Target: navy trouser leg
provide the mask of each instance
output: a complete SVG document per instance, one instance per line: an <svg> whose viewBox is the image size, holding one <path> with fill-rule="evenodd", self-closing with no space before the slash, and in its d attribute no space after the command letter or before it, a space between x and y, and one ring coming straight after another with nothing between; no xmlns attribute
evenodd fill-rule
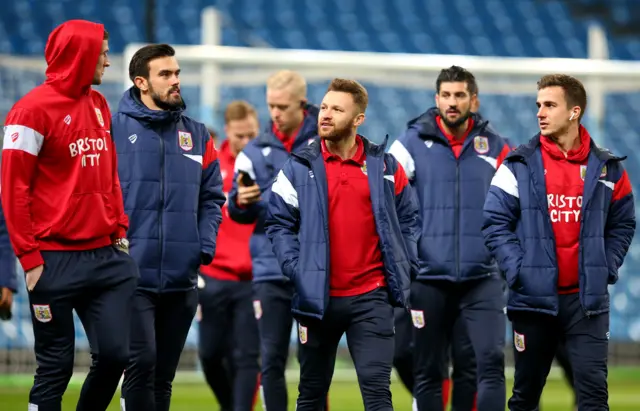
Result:
<svg viewBox="0 0 640 411"><path fill-rule="evenodd" d="M193 289L188 291L168 293L161 295L160 302L156 312L156 340L157 360L155 374L155 393L156 411L169 411L172 391L172 385L183 349L196 312L198 300L197 290Z"/></svg>
<svg viewBox="0 0 640 411"><path fill-rule="evenodd" d="M322 411L325 406L326 397L330 387L335 366L336 354L340 340L346 329L349 319L345 314L347 303L345 298L331 298L323 320L313 319L299 319L298 329L300 373L296 411Z"/></svg>
<svg viewBox="0 0 640 411"><path fill-rule="evenodd" d="M232 285L233 305L232 311L233 315L233 322L231 331L233 340L229 361L232 365L233 377L234 411L252 411L256 396L260 369L259 364L259 356L260 348L258 328L253 306L253 295L251 282L237 282Z"/></svg>
<svg viewBox="0 0 640 411"><path fill-rule="evenodd" d="M579 411L608 411L608 386L607 381L608 369L609 313L605 313L589 317L585 315L580 303L578 294L560 295L560 319L562 323L566 348L569 360L573 368L574 384Z"/></svg>
<svg viewBox="0 0 640 411"><path fill-rule="evenodd" d="M442 281L414 281L411 286L411 312L414 329L413 337L414 363L414 397L419 411L443 411L442 389L443 379L448 378L448 364L444 359L447 355L452 327L457 316L457 299L451 294L454 290L454 284Z"/></svg>
<svg viewBox="0 0 640 411"><path fill-rule="evenodd" d="M514 383L511 397L508 402L509 411L536 411L549 372L551 367L561 332L557 318L550 315L530 312L510 312L509 316L512 322L515 366Z"/></svg>
<svg viewBox="0 0 640 411"><path fill-rule="evenodd" d="M291 312L291 301L293 294L292 284L280 282L258 282L253 284L254 301L260 338L261 374L261 393L263 403L268 411L286 411L288 407L287 389L285 377L285 371L289 352L291 331L293 320Z"/></svg>
<svg viewBox="0 0 640 411"><path fill-rule="evenodd" d="M77 410L106 410L114 394L128 357L129 345L128 327L125 332L118 332L122 324L126 326L129 315L131 297L136 285L138 274L137 266L128 255L110 246L99 249L82 251L43 251L42 255L45 263L44 271L33 291L29 293L35 341L34 348L38 366L29 398L29 403L37 406L39 411L60 411L61 400L73 371L75 343L75 334L72 310L77 310L88 336L93 362L78 401Z"/></svg>
<svg viewBox="0 0 640 411"><path fill-rule="evenodd" d="M201 310L201 319L199 325L199 356L205 378L217 399L222 411L231 411L233 404L233 391L231 365L227 357L232 345L231 332L234 315L232 308L233 304L232 296L229 289L231 281L223 281L203 276L204 288L199 289L199 298Z"/></svg>
<svg viewBox="0 0 640 411"><path fill-rule="evenodd" d="M506 325L506 320L503 311L505 304L501 278L493 276L481 280L463 284L463 294L460 301L460 309L461 315L465 320L470 340L474 349L477 367L477 405L478 411L491 411L504 409L506 404L506 388L504 370L504 352Z"/></svg>
<svg viewBox="0 0 640 411"><path fill-rule="evenodd" d="M412 347L413 327L410 314L406 309L400 308L395 308L394 312L395 320L395 343L393 364L400 379L408 391L413 394L414 377L413 376L413 351Z"/></svg>
<svg viewBox="0 0 640 411"><path fill-rule="evenodd" d="M390 377L393 363L394 341L394 312L389 300L388 291L384 288L380 288L371 292L354 297L347 297L350 301L350 322L346 330L347 343L356 371L365 411L393 411L393 407L390 386Z"/></svg>
<svg viewBox="0 0 640 411"><path fill-rule="evenodd" d="M178 364L197 306L197 293L195 289L184 292L177 292L161 294L151 293L138 289L135 297L132 321L131 357L126 371L122 389L123 400L127 410L144 411L169 411L172 384Z"/></svg>
<svg viewBox="0 0 640 411"><path fill-rule="evenodd" d="M469 335L464 317L460 316L456 320L453 329L451 341L451 354L453 369L451 378L453 387L451 398L451 407L452 411L472 411L477 389L476 374L476 366L475 355Z"/></svg>
<svg viewBox="0 0 640 411"><path fill-rule="evenodd" d="M137 289L135 293L131 315L131 331L130 360L124 375L122 387L122 397L121 401L125 406L125 410L155 411L154 380L157 354L155 325L156 321L156 307L158 303L158 294Z"/></svg>
<svg viewBox="0 0 640 411"><path fill-rule="evenodd" d="M573 374L573 368L570 363L565 342L561 340L556 350L555 359L557 363L563 371L564 376L568 385L574 393L574 401L577 406L577 398L575 395L574 383Z"/></svg>

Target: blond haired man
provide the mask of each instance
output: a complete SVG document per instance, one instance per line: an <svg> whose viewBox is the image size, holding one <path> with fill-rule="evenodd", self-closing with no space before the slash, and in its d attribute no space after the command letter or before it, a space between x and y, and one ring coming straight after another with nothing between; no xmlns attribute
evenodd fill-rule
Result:
<svg viewBox="0 0 640 411"><path fill-rule="evenodd" d="M288 356L291 330L293 323L291 308L293 288L287 277L282 272L264 229L267 206L274 178L293 152L297 152L308 145L317 135L318 108L308 104L306 96L306 81L300 74L293 71L285 70L274 73L266 82L266 99L271 121L257 138L248 143L236 159L234 181L228 203L231 219L240 223L256 225L250 242L253 282L253 306L259 329L261 364L261 388L264 406L269 410L287 410L287 391L285 377L285 369Z"/></svg>

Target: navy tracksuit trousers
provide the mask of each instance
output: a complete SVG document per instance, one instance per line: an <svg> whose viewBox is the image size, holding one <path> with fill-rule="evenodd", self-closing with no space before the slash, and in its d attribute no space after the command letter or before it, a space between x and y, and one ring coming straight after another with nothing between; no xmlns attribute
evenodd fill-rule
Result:
<svg viewBox="0 0 640 411"><path fill-rule="evenodd" d="M222 411L251 411L257 394L259 373L259 339L257 322L254 315L251 281L225 281L203 276L204 287L199 289L199 298L201 310L201 317L199 325L199 355L205 377L217 399Z"/></svg>
<svg viewBox="0 0 640 411"><path fill-rule="evenodd" d="M139 289L136 290L133 301L134 308L131 314L131 333L130 360L124 375L121 404L124 411L169 411L173 382L183 348L197 308L198 300L196 288L187 291L156 293Z"/></svg>
<svg viewBox="0 0 640 411"><path fill-rule="evenodd" d="M293 288L292 283L275 281L267 282L254 282L253 287L255 316L258 320L258 325L260 341L261 375L261 389L262 402L268 411L286 411L288 407L288 397L285 373L289 352L293 319L291 311L291 302L293 295Z"/></svg>
<svg viewBox="0 0 640 411"><path fill-rule="evenodd" d="M608 411L608 390L607 381L608 365L609 313L586 317L577 294L559 295L559 311L557 316L531 312L510 312L509 316L513 326L515 355L515 371L513 392L508 404L511 411L532 411L536 409L559 343L563 343L573 371L573 382L579 411Z"/></svg>
<svg viewBox="0 0 640 411"><path fill-rule="evenodd" d="M73 310L75 310L85 329L91 350L92 364L82 389L76 410L81 411L104 411L109 406L129 357L129 322L131 310L131 302L139 274L135 262L125 253L110 246L84 251L43 251L44 267L43 274L29 295L35 341L34 347L37 365L34 381L29 397L30 409L35 408L39 411L60 411L62 398L73 372L75 348L75 334Z"/></svg>
<svg viewBox="0 0 640 411"><path fill-rule="evenodd" d="M460 318L455 322L450 343L450 351L442 358L444 373L442 380L451 378L453 386L451 401L453 411L472 411L476 390L476 365L473 347L469 338L465 322ZM395 308L395 343L394 366L400 379L408 391L413 395L414 387L413 344L413 337L414 327L412 323L411 314L404 309ZM453 362L453 374L449 376L449 363Z"/></svg>
<svg viewBox="0 0 640 411"><path fill-rule="evenodd" d="M324 409L325 399L330 387L335 366L336 355L341 336L346 333L348 348L354 363L365 411L393 411L390 388L390 379L393 362L394 346L394 310L389 301L388 291L384 288L379 288L373 291L353 297L331 297L323 320L300 318L298 324L300 372L299 392L296 411L320 411Z"/></svg>
<svg viewBox="0 0 640 411"><path fill-rule="evenodd" d="M456 322L460 320L464 321L476 360L477 384L477 411L492 411L505 409L506 391L504 371L504 350L506 326L504 311L505 301L503 289L503 281L497 276L457 283L436 280L412 282L411 303L414 328L414 353L415 375L414 395L419 411L443 410L442 391L442 380L445 373L443 359L446 355Z"/></svg>

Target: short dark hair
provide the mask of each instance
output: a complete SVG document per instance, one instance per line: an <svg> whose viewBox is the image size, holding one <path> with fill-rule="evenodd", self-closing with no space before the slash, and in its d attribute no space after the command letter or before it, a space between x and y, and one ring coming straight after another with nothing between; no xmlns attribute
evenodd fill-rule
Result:
<svg viewBox="0 0 640 411"><path fill-rule="evenodd" d="M151 44L143 47L136 52L132 58L129 65L129 78L133 81L137 77L149 78L149 62L155 59L163 57L172 57L176 54L174 48L167 44Z"/></svg>
<svg viewBox="0 0 640 411"><path fill-rule="evenodd" d="M587 94L584 85L577 78L563 74L550 74L542 77L537 83L538 90L550 87L559 87L563 89L568 108L579 106L581 110L580 115L578 119L581 120L585 112L587 105Z"/></svg>
<svg viewBox="0 0 640 411"><path fill-rule="evenodd" d="M334 91L347 93L351 95L355 103L363 114L365 112L368 105L368 94L366 89L358 82L354 80L336 78L331 81L326 92Z"/></svg>
<svg viewBox="0 0 640 411"><path fill-rule="evenodd" d="M104 28L103 40L108 40L109 38L109 34L107 30L105 29Z"/></svg>
<svg viewBox="0 0 640 411"><path fill-rule="evenodd" d="M451 82L462 82L466 83L468 91L472 95L478 95L478 87L474 75L469 71L459 66L454 65L446 69L442 69L436 80L436 92L439 94L442 83Z"/></svg>

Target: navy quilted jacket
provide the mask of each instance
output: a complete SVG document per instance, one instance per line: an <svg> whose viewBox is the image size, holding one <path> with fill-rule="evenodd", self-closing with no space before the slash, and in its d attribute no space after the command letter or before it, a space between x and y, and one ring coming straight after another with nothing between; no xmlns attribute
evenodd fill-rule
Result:
<svg viewBox="0 0 640 411"><path fill-rule="evenodd" d="M402 165L417 194L420 206L421 222L421 236L418 247L420 267L417 280L438 280L461 281L485 277L499 272L495 262L484 243L481 230L483 205L492 179L498 166L510 151L508 144L488 126L488 121L473 113L474 126L465 140L459 159L455 156L447 138L440 130L436 122L438 111L434 108L408 123L407 131L393 143L389 151Z"/></svg>
<svg viewBox="0 0 640 411"><path fill-rule="evenodd" d="M138 264L140 273L139 288L157 292L187 290L195 287L197 280L197 272L201 263L209 263L214 256L217 233L222 219L221 208L225 202L219 164L213 142L205 126L183 114L183 110L167 111L151 110L142 103L136 88L131 88L122 97L119 108L112 121L112 136L116 145L120 181L123 193L124 207L130 223L127 235L130 242L130 254Z"/></svg>
<svg viewBox="0 0 640 411"><path fill-rule="evenodd" d="M505 275L509 288L508 311L532 311L558 315L557 268L555 238L549 214L539 134L527 144L521 146L509 155L494 177L484 207L483 233L488 247L492 252ZM609 300L608 285L617 282L618 270L622 264L635 233L635 205L628 181L629 192L618 195L616 189L622 186L623 180L628 178L622 164L623 157L617 157L598 147L592 141L585 178L580 221L579 272L580 301L587 316L609 311Z"/></svg>

